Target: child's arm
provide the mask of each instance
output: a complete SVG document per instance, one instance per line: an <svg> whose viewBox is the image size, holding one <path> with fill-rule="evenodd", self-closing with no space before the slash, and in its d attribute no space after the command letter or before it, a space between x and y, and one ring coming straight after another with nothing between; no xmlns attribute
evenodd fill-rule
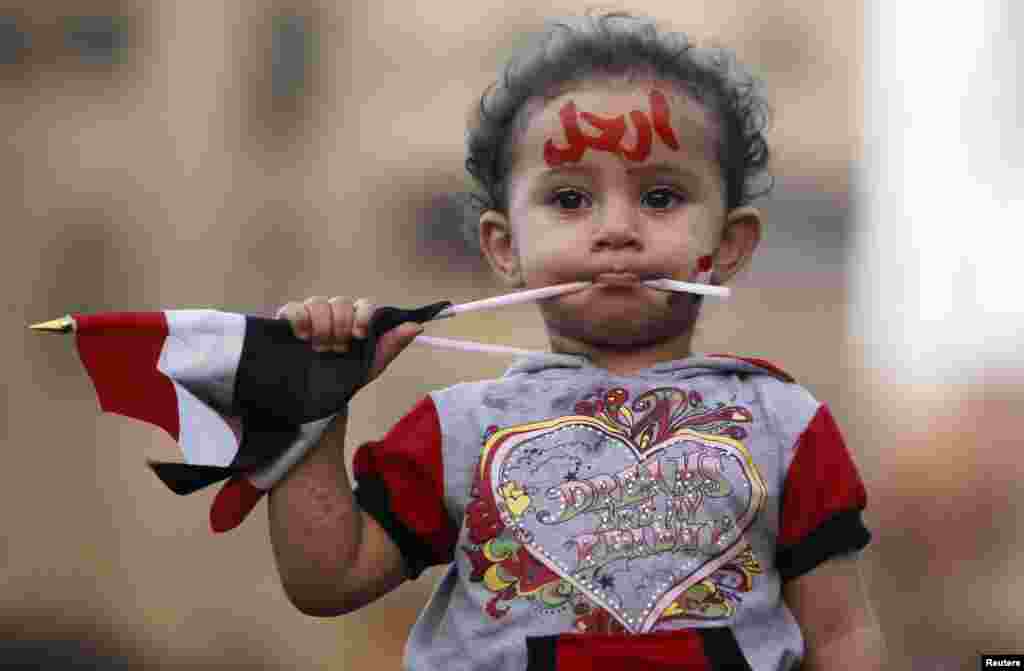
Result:
<svg viewBox="0 0 1024 671"><path fill-rule="evenodd" d="M278 569L286 594L300 612L315 616L333 616L345 614L368 604L400 585L406 578L404 561L398 548L377 522L356 505L345 466L344 443L348 408L341 411L318 443L272 490L269 497L270 536ZM297 337L310 340L315 349L345 348L352 337L364 337L375 306L367 300L326 299L314 296L302 304L288 303L277 314L289 320ZM423 329L417 324L406 323L380 337L369 379L376 379L386 367Z"/></svg>
<svg viewBox="0 0 1024 671"><path fill-rule="evenodd" d="M279 574L286 593L297 609L307 615L325 617L343 615L368 604L399 586L405 579L404 564L398 548L374 519L363 512L355 503L344 461L344 438L347 420L340 415L318 444L271 492L269 498L270 535Z"/></svg>
<svg viewBox="0 0 1024 671"><path fill-rule="evenodd" d="M801 671L821 671L839 669L856 669L860 671L880 671L883 667L884 639L870 608L856 555L846 555L832 558L809 572L786 583L783 588L783 596L804 634L806 649Z"/></svg>

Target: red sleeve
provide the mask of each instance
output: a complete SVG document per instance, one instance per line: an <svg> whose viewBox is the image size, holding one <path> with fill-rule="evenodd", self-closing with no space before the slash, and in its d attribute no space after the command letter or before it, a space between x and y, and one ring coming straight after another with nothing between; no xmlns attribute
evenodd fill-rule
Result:
<svg viewBox="0 0 1024 671"><path fill-rule="evenodd" d="M870 533L863 524L861 511L867 506L866 490L840 432L827 406L822 405L797 441L794 457L786 477L781 509L779 548L776 563L784 581L803 575L833 556L863 549L870 540Z"/></svg>
<svg viewBox="0 0 1024 671"><path fill-rule="evenodd" d="M439 418L431 397L427 396L395 424L382 440L365 442L357 448L354 457L354 475L358 485L355 491L355 497L360 506L380 523L399 548L405 560L410 578L415 578L428 566L450 563L453 559L458 530L444 506L444 491L442 441Z"/></svg>

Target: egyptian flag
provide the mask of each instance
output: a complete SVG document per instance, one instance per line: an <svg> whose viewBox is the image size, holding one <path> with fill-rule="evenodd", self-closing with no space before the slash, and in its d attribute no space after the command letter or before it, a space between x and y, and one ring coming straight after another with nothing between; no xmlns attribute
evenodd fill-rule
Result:
<svg viewBox="0 0 1024 671"><path fill-rule="evenodd" d="M238 526L262 496L317 442L333 418L368 380L379 336L406 321L425 323L452 304L446 301L411 310L382 306L375 311L365 339L352 339L347 353L315 352L309 343L294 337L289 321L211 310L183 310L73 314L78 352L93 382L102 410L148 422L165 430L182 447L184 463L149 461L156 475L173 491L183 496L230 477L216 497L211 510L211 527L218 533Z"/></svg>

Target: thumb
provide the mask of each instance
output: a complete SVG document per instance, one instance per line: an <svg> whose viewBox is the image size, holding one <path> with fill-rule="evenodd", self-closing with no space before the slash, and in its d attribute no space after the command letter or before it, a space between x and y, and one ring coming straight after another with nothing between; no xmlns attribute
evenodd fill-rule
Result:
<svg viewBox="0 0 1024 671"><path fill-rule="evenodd" d="M421 324L413 322L406 322L383 334L378 338L374 361L370 374L370 381L379 376L394 359L418 336L423 333L424 328Z"/></svg>

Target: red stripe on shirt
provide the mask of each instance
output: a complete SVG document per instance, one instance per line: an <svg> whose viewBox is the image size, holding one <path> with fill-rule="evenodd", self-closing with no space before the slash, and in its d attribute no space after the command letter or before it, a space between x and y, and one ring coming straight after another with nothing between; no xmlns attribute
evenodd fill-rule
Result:
<svg viewBox="0 0 1024 671"><path fill-rule="evenodd" d="M439 416L431 397L427 396L396 423L382 440L366 442L358 448L354 456L353 468L356 479L369 475L375 475L383 480L389 492L391 509L404 525L432 548L437 564L453 562L458 530L444 506L444 483L442 441Z"/></svg>
<svg viewBox="0 0 1024 671"><path fill-rule="evenodd" d="M822 404L798 440L786 480L783 497L779 544L783 546L795 545L837 513L866 507L866 490L840 432L827 406Z"/></svg>
<svg viewBox="0 0 1024 671"><path fill-rule="evenodd" d="M121 313L114 312L91 315L75 315L77 348L83 364L92 380L102 409L151 423L162 428L177 442L180 434L180 421L177 397L172 381L158 370L159 359L168 333L168 325L163 312L145 312Z"/></svg>
<svg viewBox="0 0 1024 671"><path fill-rule="evenodd" d="M557 671L595 671L607 669L642 669L646 671L710 671L714 668L705 654L702 638L696 630L683 630L674 632L659 632L643 635L613 635L573 634L558 636L555 653Z"/></svg>

